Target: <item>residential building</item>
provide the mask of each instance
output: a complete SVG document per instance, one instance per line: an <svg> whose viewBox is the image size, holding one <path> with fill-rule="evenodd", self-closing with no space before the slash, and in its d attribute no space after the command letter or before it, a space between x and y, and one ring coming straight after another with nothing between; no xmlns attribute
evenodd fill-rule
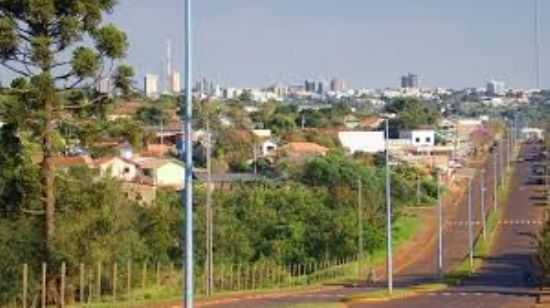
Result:
<svg viewBox="0 0 550 308"><path fill-rule="evenodd" d="M146 97L150 98L154 98L158 96L158 75L148 74L145 76L144 85L144 90Z"/></svg>
<svg viewBox="0 0 550 308"><path fill-rule="evenodd" d="M139 167L141 173L140 182L146 183L161 187L169 187L179 189L183 188L183 181L185 174L185 167L179 162L174 160L149 157L138 157L131 160Z"/></svg>
<svg viewBox="0 0 550 308"><path fill-rule="evenodd" d="M98 159L93 161L93 166L99 170L101 176L107 176L128 182L134 180L138 174L138 168L137 164L129 160L118 157L109 157Z"/></svg>
<svg viewBox="0 0 550 308"><path fill-rule="evenodd" d="M349 151L352 154L359 152L370 153L374 153L383 152L385 149L385 136L384 132L380 131L346 131L344 132L340 132L338 135L339 140L343 147Z"/></svg>
<svg viewBox="0 0 550 308"><path fill-rule="evenodd" d="M274 156L277 152L278 148L278 144L274 141L270 139L263 141L260 146L261 148L261 156L264 157L269 157Z"/></svg>
<svg viewBox="0 0 550 308"><path fill-rule="evenodd" d="M435 144L435 131L432 129L417 129L419 130L414 130L400 131L399 136L400 134L400 139L408 140L412 146L419 147L433 147Z"/></svg>

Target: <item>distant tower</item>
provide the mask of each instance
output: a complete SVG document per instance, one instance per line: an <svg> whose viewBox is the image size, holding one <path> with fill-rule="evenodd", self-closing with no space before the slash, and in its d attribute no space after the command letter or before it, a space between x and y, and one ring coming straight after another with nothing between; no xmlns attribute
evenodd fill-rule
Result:
<svg viewBox="0 0 550 308"><path fill-rule="evenodd" d="M534 63L535 67L535 78L536 88L539 89L541 88L541 56L540 51L541 47L540 38L540 25L539 4L539 0L534 0L534 45L535 59Z"/></svg>
<svg viewBox="0 0 550 308"><path fill-rule="evenodd" d="M173 71L172 56L172 43L170 39L167 40L166 61L166 91L168 92L172 92L171 86L172 84L172 75Z"/></svg>

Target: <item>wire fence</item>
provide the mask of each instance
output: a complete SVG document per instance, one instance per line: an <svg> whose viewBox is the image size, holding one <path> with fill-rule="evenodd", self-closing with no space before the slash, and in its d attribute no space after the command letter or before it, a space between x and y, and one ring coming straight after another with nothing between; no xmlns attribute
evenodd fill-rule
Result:
<svg viewBox="0 0 550 308"><path fill-rule="evenodd" d="M180 294L183 283L181 267L171 263L125 262L127 263L65 264L53 267L44 263L37 267L32 267L26 264L21 265L19 279L15 282L21 290L9 307L45 307L54 306L61 307L94 305L100 303L137 303L150 300L175 298ZM211 294L216 295L235 292L263 291L307 287L340 280L364 277L365 282L373 272L366 267L369 261L353 257L300 264L283 265L268 261L250 264L217 265L213 274ZM206 298L207 277L203 271L195 271L195 295Z"/></svg>

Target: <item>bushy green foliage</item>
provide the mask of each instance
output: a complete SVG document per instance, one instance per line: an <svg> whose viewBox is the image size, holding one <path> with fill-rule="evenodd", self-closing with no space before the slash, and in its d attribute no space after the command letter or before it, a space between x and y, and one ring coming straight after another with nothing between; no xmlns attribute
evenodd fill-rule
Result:
<svg viewBox="0 0 550 308"><path fill-rule="evenodd" d="M397 114L397 119L392 121L391 122L393 128L400 129L415 129L425 125L435 125L441 115L436 105L434 105L416 98L399 98L386 105L386 111Z"/></svg>

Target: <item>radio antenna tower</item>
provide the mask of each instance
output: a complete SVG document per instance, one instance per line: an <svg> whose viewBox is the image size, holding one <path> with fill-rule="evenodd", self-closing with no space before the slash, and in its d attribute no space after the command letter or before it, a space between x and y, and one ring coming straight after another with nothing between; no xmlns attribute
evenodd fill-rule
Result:
<svg viewBox="0 0 550 308"><path fill-rule="evenodd" d="M172 58L172 43L170 39L167 40L166 61L166 91L171 93L172 89L172 76L174 72L174 70Z"/></svg>
<svg viewBox="0 0 550 308"><path fill-rule="evenodd" d="M539 0L534 0L534 40L535 62L535 76L536 88L539 89L541 88L541 55L540 50L541 46L540 39L540 25L539 4Z"/></svg>

